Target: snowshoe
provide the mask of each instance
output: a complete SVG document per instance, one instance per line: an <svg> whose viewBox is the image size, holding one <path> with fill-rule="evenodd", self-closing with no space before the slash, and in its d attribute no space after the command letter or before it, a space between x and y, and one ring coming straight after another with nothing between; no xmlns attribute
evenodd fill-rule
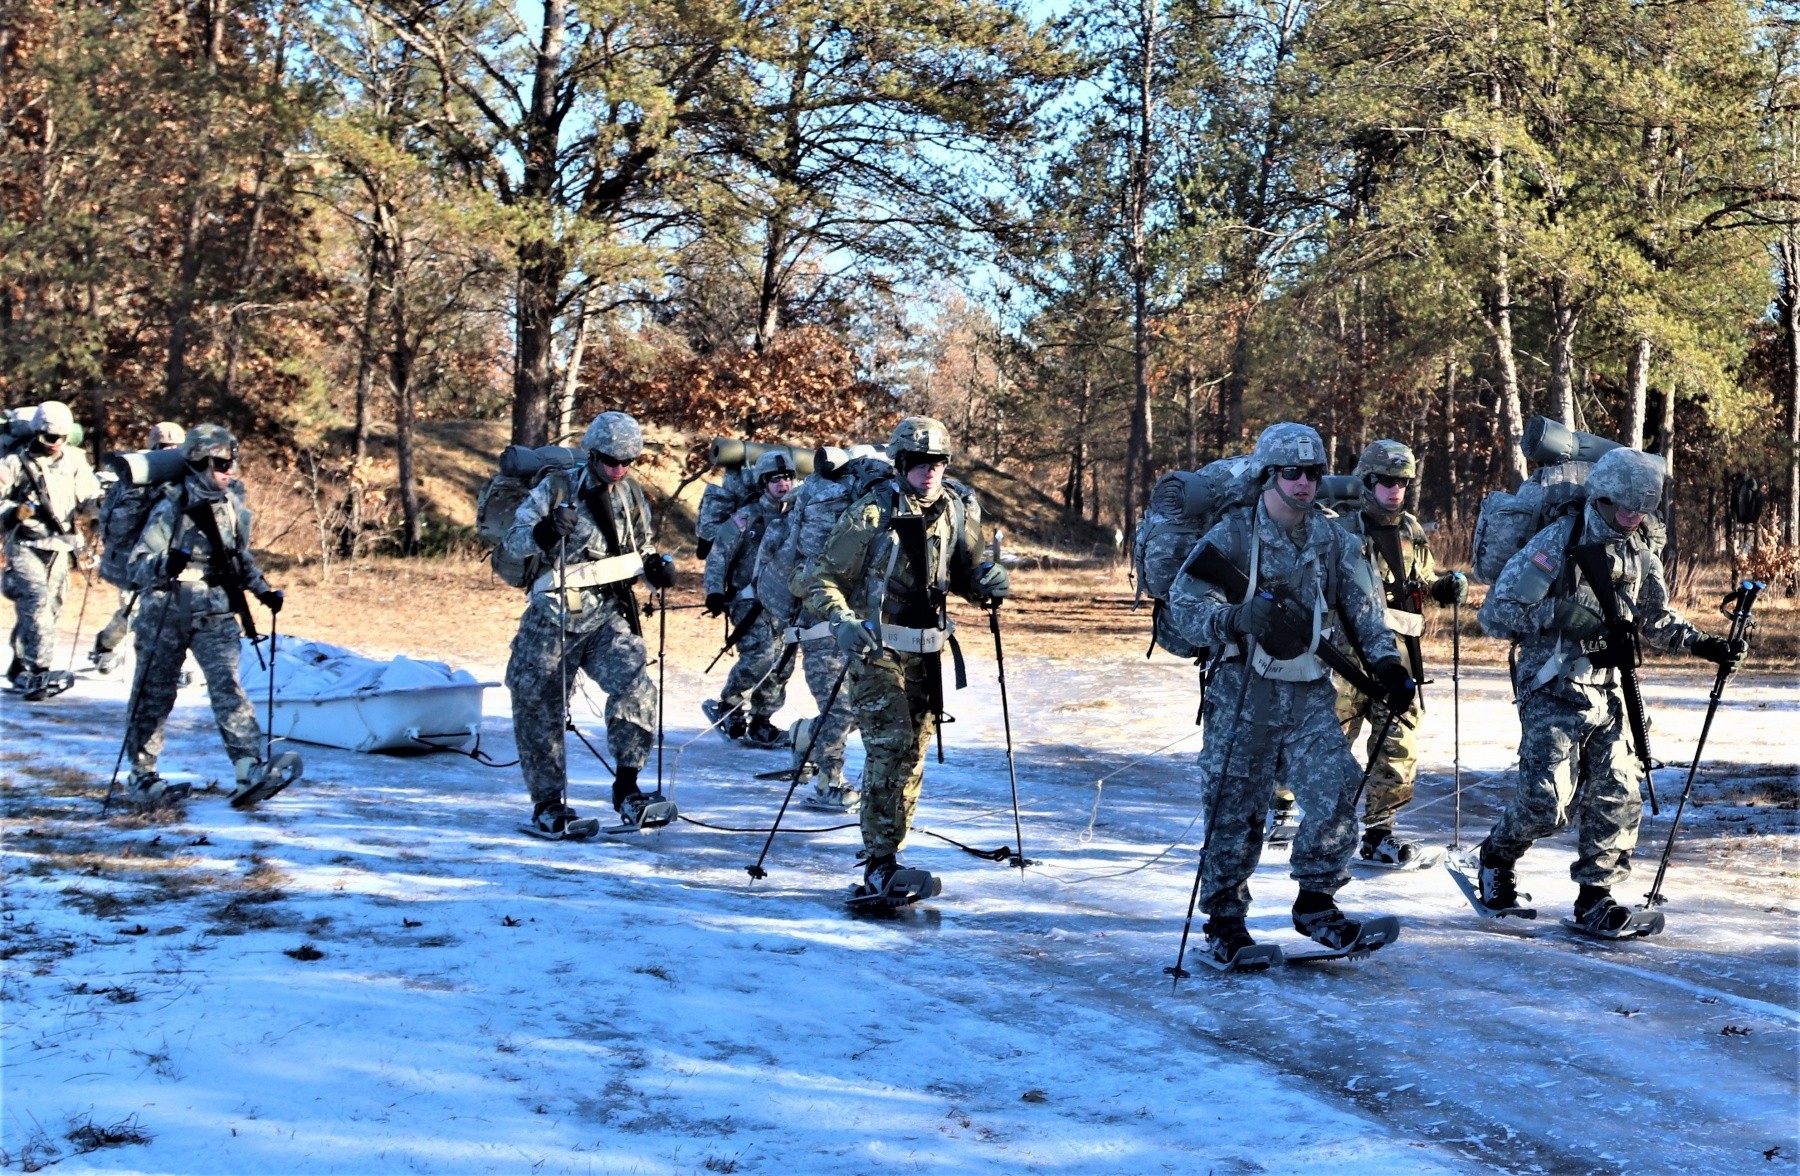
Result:
<svg viewBox="0 0 1800 1176"><path fill-rule="evenodd" d="M90 653L89 658L95 673L103 676L111 673L124 663L125 654L122 648L106 649L95 647Z"/></svg>
<svg viewBox="0 0 1800 1176"><path fill-rule="evenodd" d="M1284 961L1289 964L1303 964L1347 958L1360 958L1398 939L1400 932L1400 920L1394 916L1383 916L1356 922L1345 918L1335 909L1343 924L1357 929L1353 939L1337 947L1328 947L1324 950L1282 953ZM1323 942L1316 933L1311 938ZM1296 915L1295 922L1298 928L1300 917Z"/></svg>
<svg viewBox="0 0 1800 1176"><path fill-rule="evenodd" d="M1268 814L1265 832L1265 844L1271 848L1284 848L1291 844L1298 831L1301 815L1292 798L1277 797Z"/></svg>
<svg viewBox="0 0 1800 1176"><path fill-rule="evenodd" d="M648 831L671 823L679 813L676 803L664 798L660 792L646 794L640 791L632 793L621 800L618 809L620 824L606 828L602 831L609 835Z"/></svg>
<svg viewBox="0 0 1800 1176"><path fill-rule="evenodd" d="M1443 855L1443 850L1426 848L1422 842L1411 839L1398 837L1385 830L1371 830L1373 836L1365 835L1356 862L1361 865L1403 871L1416 871L1434 867Z"/></svg>
<svg viewBox="0 0 1800 1176"><path fill-rule="evenodd" d="M1237 971L1264 970L1283 961L1283 952L1278 945L1257 945L1248 932L1242 918L1216 916L1209 919L1202 929L1206 939L1206 951L1200 954L1202 961L1218 971Z"/></svg>
<svg viewBox="0 0 1800 1176"><path fill-rule="evenodd" d="M130 775L124 795L127 803L140 812L147 812L175 805L190 796L193 786L191 781L165 779L152 770L134 770Z"/></svg>
<svg viewBox="0 0 1800 1176"><path fill-rule="evenodd" d="M850 813L858 811L860 806L860 793L855 787L846 785L835 787L827 786L822 783L815 785L813 791L804 795L803 803L809 808L836 813Z"/></svg>
<svg viewBox="0 0 1800 1176"><path fill-rule="evenodd" d="M532 820L521 827L523 832L543 840L586 840L599 832L600 822L595 818L579 818L575 811L558 800L536 804Z"/></svg>
<svg viewBox="0 0 1800 1176"><path fill-rule="evenodd" d="M267 762L245 759L238 762L238 785L229 798L231 806L238 809L247 809L277 794L303 775L304 766L300 756L293 752L282 752Z"/></svg>
<svg viewBox="0 0 1800 1176"><path fill-rule="evenodd" d="M871 864L862 883L852 889L847 901L853 911L893 911L939 894L942 888L941 880L924 870L906 868L889 856Z"/></svg>
<svg viewBox="0 0 1800 1176"><path fill-rule="evenodd" d="M70 689L75 683L75 677L72 672L35 668L31 668L19 676L14 683L27 702L45 701Z"/></svg>
<svg viewBox="0 0 1800 1176"><path fill-rule="evenodd" d="M709 699L702 703L702 709L714 729L728 742L737 742L743 738L747 728L747 724L740 707L727 709L721 701Z"/></svg>
<svg viewBox="0 0 1800 1176"><path fill-rule="evenodd" d="M1575 906L1573 917L1560 920L1563 926L1583 934L1604 939L1622 939L1644 937L1660 933L1666 923L1662 913L1646 910L1634 910L1618 903L1606 890L1584 886Z"/></svg>
<svg viewBox="0 0 1800 1176"><path fill-rule="evenodd" d="M1482 917L1490 919L1513 918L1530 920L1537 918L1537 909L1526 905L1532 896L1516 891L1516 876L1511 865L1482 866L1478 854L1465 857L1445 857L1444 862L1446 869L1473 909ZM1483 895L1493 897L1496 903L1505 901L1508 905L1490 905Z"/></svg>
<svg viewBox="0 0 1800 1176"><path fill-rule="evenodd" d="M767 750L776 750L788 746L788 734L777 727L765 716L755 716L749 722L742 735L742 741L750 747Z"/></svg>

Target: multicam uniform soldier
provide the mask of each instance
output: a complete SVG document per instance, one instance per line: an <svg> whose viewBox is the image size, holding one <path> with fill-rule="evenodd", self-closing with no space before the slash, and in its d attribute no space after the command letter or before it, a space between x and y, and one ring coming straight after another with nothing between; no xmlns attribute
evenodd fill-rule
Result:
<svg viewBox="0 0 1800 1176"><path fill-rule="evenodd" d="M1633 916L1609 891L1628 877L1641 817L1643 770L1631 747L1616 669L1596 668L1590 657L1605 646L1601 605L1570 555L1578 545L1604 543L1622 615L1655 648L1686 651L1719 665L1737 666L1746 652L1745 642L1705 635L1670 609L1662 565L1643 538L1643 524L1662 499L1663 467L1660 459L1627 447L1605 453L1588 473L1586 504L1578 515L1555 520L1510 558L1478 613L1487 634L1517 642L1513 679L1522 728L1516 794L1477 851L1481 902L1494 911L1514 910L1530 898L1517 891L1515 863L1536 840L1560 830L1574 817L1579 823L1578 855L1570 874L1579 887L1573 918L1585 929L1603 934L1625 928Z"/></svg>
<svg viewBox="0 0 1800 1176"><path fill-rule="evenodd" d="M1425 595L1442 606L1467 601L1467 580L1460 572L1439 573L1422 524L1403 507L1407 490L1418 473L1414 453L1399 441L1379 440L1366 447L1354 472L1365 485L1361 509L1338 518L1339 524L1361 540L1362 555L1385 590L1386 620L1414 682L1423 681L1421 607ZM1393 835L1394 818L1413 798L1417 767L1417 729L1423 713L1418 701L1390 726L1386 709L1379 700L1368 699L1346 681L1338 681L1336 715L1353 747L1365 720L1369 726L1367 753L1375 763L1368 775L1360 858L1383 865L1406 866L1418 862L1424 849L1419 842ZM1384 725L1388 728L1387 740L1376 745Z"/></svg>
<svg viewBox="0 0 1800 1176"><path fill-rule="evenodd" d="M947 596L952 592L978 604L998 601L1010 591L1006 569L981 562L979 504L945 488L945 474L952 450L946 426L931 418L911 417L900 421L887 448L897 474L857 500L842 516L808 571L808 602L815 613L827 619L838 645L850 657L845 688L866 749L860 808L865 876L857 894L884 897L901 867L896 859L908 833L921 789L924 757L942 712L941 651L948 642Z"/></svg>
<svg viewBox="0 0 1800 1176"><path fill-rule="evenodd" d="M100 673L110 673L123 661L122 645L129 632L139 599L139 592L130 585L128 567L130 549L115 551L110 548L103 554L99 570L102 578L118 587L119 606L105 626L98 632L89 659ZM121 478L108 488L100 509L101 531L107 532L107 521L117 510L134 513L144 498L157 492L155 487L134 485L128 478ZM154 452L181 448L187 431L177 423L165 421L155 424L149 431L147 450Z"/></svg>
<svg viewBox="0 0 1800 1176"><path fill-rule="evenodd" d="M567 802L566 737L568 702L577 672L585 671L607 696L605 715L608 746L616 764L612 803L628 826L641 823L647 807L662 797L641 792L637 778L655 743L658 697L648 675L634 583L641 576L654 589L675 585L673 561L655 552L648 501L628 469L643 453L643 433L634 418L618 411L598 415L582 438L588 461L579 469L554 471L537 484L519 508L503 542L509 554L522 559L541 553L549 568L532 584L506 671L521 769L534 805L532 826L545 836L587 835L596 823L581 822Z"/></svg>
<svg viewBox="0 0 1800 1176"><path fill-rule="evenodd" d="M156 771L165 722L175 702L183 665L190 649L204 674L215 721L235 768L237 785L230 799L233 807L246 808L268 798L299 778L304 768L298 755L287 751L264 763L261 729L238 675L245 592L255 596L272 613L280 612L284 596L266 582L249 547L252 521L243 484L231 477L238 451L236 439L222 426L202 424L187 432L181 449L189 468L184 480L163 486L129 561L131 582L140 592L140 607L133 631L139 660L127 718L124 753L132 768L126 797L139 807L150 808L185 797L190 785L164 781Z"/></svg>
<svg viewBox="0 0 1800 1176"><path fill-rule="evenodd" d="M768 607L792 618L786 639L799 643L805 679L821 715L796 721L791 736L796 759L811 750L810 761L817 769L807 804L827 810L843 811L860 807L860 792L844 778L845 744L855 721L852 707L842 694L831 704L832 689L843 673L847 660L824 618L807 605L807 571L852 503L873 485L892 476L892 464L873 447L863 446L847 451L823 447L815 453L814 472L793 493L780 544L771 548L772 538L765 538L757 585L758 596Z"/></svg>
<svg viewBox="0 0 1800 1176"><path fill-rule="evenodd" d="M783 656L786 614L769 607L755 593L756 570L768 532L784 519L797 473L790 454L784 450L770 450L757 459L752 472L760 491L756 499L734 512L726 522L715 528L705 570L705 610L709 616L727 615L734 632L748 620L736 644L737 657L720 697L702 705L708 718L728 738L767 748L780 746L786 737L770 720L783 704L793 659Z"/></svg>
<svg viewBox="0 0 1800 1176"><path fill-rule="evenodd" d="M1334 714L1337 693L1316 650L1334 623L1350 628L1386 692L1384 703L1405 714L1416 693L1384 619L1382 598L1356 541L1313 505L1325 467L1325 447L1315 429L1284 422L1263 431L1252 456L1252 473L1266 487L1254 506L1233 511L1207 533L1171 588L1170 619L1194 645L1224 650L1204 705L1205 748L1201 757L1209 813L1198 905L1210 916L1204 928L1214 958L1228 963L1253 942L1244 925L1251 896L1246 883L1260 859L1264 815L1278 780L1297 793L1305 814L1292 848L1291 873L1301 887L1291 915L1296 929L1334 950L1354 942L1361 928L1339 910L1332 895L1346 883L1356 830L1353 796L1362 774ZM1251 592L1239 603L1195 572L1196 559L1207 544L1247 574ZM1271 591L1291 591L1293 620L1284 620Z"/></svg>
<svg viewBox="0 0 1800 1176"><path fill-rule="evenodd" d="M0 588L14 604L16 617L11 636L12 660L6 677L32 701L39 701L61 691L50 671L57 622L67 589L72 563L84 545L77 526L77 515L93 515L102 491L83 450L65 442L76 426L68 405L49 400L38 406L32 418L33 436L23 449L0 459L0 500L4 505L6 567Z"/></svg>

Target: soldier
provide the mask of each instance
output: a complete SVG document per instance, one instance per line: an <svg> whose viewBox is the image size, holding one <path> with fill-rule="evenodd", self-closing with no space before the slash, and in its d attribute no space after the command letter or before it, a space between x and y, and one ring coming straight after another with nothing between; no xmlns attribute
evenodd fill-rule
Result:
<svg viewBox="0 0 1800 1176"><path fill-rule="evenodd" d="M849 506L877 482L893 477L889 460L872 446L857 446L848 451L822 448L815 453L815 470L794 493L780 545L773 550L765 537L764 558L758 571L758 595L770 607L786 598L792 625L787 638L800 644L805 680L821 713L817 717L798 720L791 733L795 757L803 756L811 744L811 762L817 769L807 804L834 812L859 808L860 792L844 778L845 744L856 717L842 690L834 703L831 690L845 669L846 655L838 646L827 621L807 605L807 571Z"/></svg>
<svg viewBox="0 0 1800 1176"><path fill-rule="evenodd" d="M1595 463L1586 482L1586 502L1580 512L1551 522L1509 559L1478 613L1487 634L1517 642L1513 678L1522 731L1516 792L1478 851L1480 899L1492 912L1512 911L1530 899L1517 891L1515 864L1536 840L1562 829L1573 814L1579 822L1578 856L1570 871L1579 888L1573 919L1580 929L1599 934L1618 933L1632 923L1632 911L1614 901L1609 890L1627 879L1641 816L1639 793L1644 771L1624 732L1625 708L1617 669L1597 667L1591 658L1605 648L1602 607L1571 555L1579 545L1604 543L1621 612L1638 635L1663 651L1683 650L1722 666L1742 663L1746 642L1705 635L1670 609L1662 565L1642 534L1645 521L1660 503L1663 487L1662 461L1632 448L1611 449Z"/></svg>
<svg viewBox="0 0 1800 1176"><path fill-rule="evenodd" d="M793 660L783 656L786 615L769 608L755 593L756 569L767 532L784 519L797 470L788 451L774 448L757 459L752 472L760 494L713 531L713 541L705 566L705 612L711 616L727 615L736 639L737 657L720 698L703 703L705 713L728 739L741 740L758 748L780 747L785 735L770 719L782 706Z"/></svg>
<svg viewBox="0 0 1800 1176"><path fill-rule="evenodd" d="M70 408L60 401L45 401L32 414L32 438L17 451L0 459L0 500L4 505L6 567L0 588L15 607L15 624L11 633L12 660L6 677L31 701L41 701L68 687L67 675L57 682L50 670L58 618L65 596L73 560L84 545L77 526L77 515L93 517L102 490L83 450L66 442L76 427Z"/></svg>
<svg viewBox="0 0 1800 1176"><path fill-rule="evenodd" d="M150 808L182 799L190 786L165 781L155 772L166 720L173 707L183 664L190 648L204 675L215 720L236 772L236 787L229 800L234 807L247 808L277 793L302 775L303 763L292 751L263 761L263 734L238 676L242 618L250 615L243 595L252 593L273 615L282 609L283 594L268 585L250 549L251 516L242 483L231 478L239 449L235 438L222 426L202 424L187 433L181 448L189 469L184 480L164 485L129 561L131 583L140 590L141 607L133 631L139 662L128 712L124 751L131 768L127 796L139 808Z"/></svg>
<svg viewBox="0 0 1800 1176"><path fill-rule="evenodd" d="M1352 797L1362 775L1334 715L1336 692L1317 650L1334 625L1350 629L1386 693L1382 702L1401 714L1410 710L1415 692L1383 617L1382 601L1357 541L1314 506L1327 452L1315 429L1283 422L1263 430L1252 455L1251 474L1265 487L1254 506L1232 511L1205 535L1171 587L1170 619L1193 645L1221 650L1205 705L1203 768L1208 814L1199 904L1209 917L1204 929L1214 960L1227 965L1253 943L1244 923L1251 896L1246 884L1260 858L1264 817L1277 781L1297 792L1305 815L1293 844L1290 872L1301 888L1291 911L1295 929L1333 950L1354 944L1362 927L1339 910L1332 895L1348 881L1356 828ZM1247 577L1250 591L1237 601L1195 569L1208 545Z"/></svg>
<svg viewBox="0 0 1800 1176"><path fill-rule="evenodd" d="M89 659L99 673L111 673L123 660L122 644L129 632L140 594L130 586L128 568L130 550L113 551L109 548L103 555L100 570L101 576L118 587L119 606L107 623L97 634ZM107 521L118 511L132 512L141 505L141 500L156 492L153 487L132 485L128 478L120 478L109 487L101 506L100 517L102 534L107 533ZM180 448L187 434L182 426L165 420L149 429L147 450L160 451Z"/></svg>
<svg viewBox="0 0 1800 1176"><path fill-rule="evenodd" d="M1365 448L1354 471L1365 486L1360 510L1339 517L1338 523L1361 540L1362 555L1385 590L1386 620L1414 682L1422 681L1423 598L1446 606L1467 600L1467 580L1459 571L1437 574L1434 556L1420 520L1403 508L1408 489L1418 473L1414 452L1398 441L1379 440ZM1369 726L1367 753L1375 765L1368 774L1360 859L1381 865L1407 868L1423 862L1423 847L1418 841L1393 835L1394 818L1413 798L1417 766L1417 728L1423 712L1418 701L1391 725L1381 701L1365 698L1348 681L1338 681L1336 716L1353 747L1365 719ZM1388 727L1387 740L1376 746L1383 727Z"/></svg>
<svg viewBox="0 0 1800 1176"><path fill-rule="evenodd" d="M659 793L643 794L638 778L656 739L658 699L648 673L634 583L640 575L653 589L675 586L673 561L655 552L649 503L628 469L643 453L643 434L636 420L623 412L600 413L582 438L588 461L579 469L555 470L538 483L520 507L503 543L510 554L524 559L540 553L552 566L532 584L505 674L522 772L533 802L532 830L546 837L583 838L598 830L597 821L582 821L567 803L566 735L569 697L576 672L585 671L606 693L607 743L616 764L611 800L628 828L674 818Z"/></svg>
<svg viewBox="0 0 1800 1176"><path fill-rule="evenodd" d="M897 476L877 484L844 513L811 566L807 583L809 607L828 621L837 644L849 657L845 690L863 737L865 759L860 806L864 879L855 896L874 900L889 899L900 867L896 856L907 836L920 793L925 752L942 714L941 652L949 637L947 598L950 591L981 605L999 601L1010 591L1005 567L977 561L981 549L979 503L947 488L944 479L952 448L945 425L927 417L908 417L897 424L887 449ZM897 901L908 901L934 891L913 891Z"/></svg>

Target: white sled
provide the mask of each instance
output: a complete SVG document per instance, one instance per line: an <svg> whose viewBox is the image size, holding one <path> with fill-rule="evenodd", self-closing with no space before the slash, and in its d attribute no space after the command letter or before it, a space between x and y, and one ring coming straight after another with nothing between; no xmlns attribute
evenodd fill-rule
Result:
<svg viewBox="0 0 1800 1176"><path fill-rule="evenodd" d="M423 752L432 748L462 749L476 738L481 723L483 690L500 683L479 681L465 670L452 670L447 664L400 657L381 662L327 643L278 636L275 654L274 736L360 752L391 751ZM268 701L270 644L267 638L255 646L244 640L240 663L243 685L261 721Z"/></svg>

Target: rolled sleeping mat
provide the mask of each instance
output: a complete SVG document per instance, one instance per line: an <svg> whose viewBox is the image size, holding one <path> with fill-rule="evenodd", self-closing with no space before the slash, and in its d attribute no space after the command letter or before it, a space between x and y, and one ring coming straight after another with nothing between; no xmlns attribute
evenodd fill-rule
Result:
<svg viewBox="0 0 1800 1176"><path fill-rule="evenodd" d="M106 463L122 481L134 486L151 486L174 481L184 477L187 471L187 462L179 449L162 449L164 450L116 452L107 456Z"/></svg>
<svg viewBox="0 0 1800 1176"><path fill-rule="evenodd" d="M548 468L567 468L583 464L587 458L583 449L560 446L546 446L534 448L510 444L502 453L500 459L500 471L502 475L528 480Z"/></svg>
<svg viewBox="0 0 1800 1176"><path fill-rule="evenodd" d="M852 459L849 450L834 446L818 446L813 451L813 470L828 477L844 467Z"/></svg>
<svg viewBox="0 0 1800 1176"><path fill-rule="evenodd" d="M722 468L750 467L763 455L771 451L783 451L788 454L798 473L803 477L811 474L814 469L814 455L812 450L784 444L766 444L731 438L717 438L711 443L710 456L712 466Z"/></svg>
<svg viewBox="0 0 1800 1176"><path fill-rule="evenodd" d="M1539 415L1526 423L1522 440L1522 447L1528 459L1537 464L1546 465L1572 460L1592 463L1605 453L1620 447L1619 443L1588 433L1570 430L1559 422Z"/></svg>
<svg viewBox="0 0 1800 1176"><path fill-rule="evenodd" d="M1326 475L1321 481L1317 498L1323 501L1332 502L1360 499L1364 490L1362 480L1352 475Z"/></svg>

